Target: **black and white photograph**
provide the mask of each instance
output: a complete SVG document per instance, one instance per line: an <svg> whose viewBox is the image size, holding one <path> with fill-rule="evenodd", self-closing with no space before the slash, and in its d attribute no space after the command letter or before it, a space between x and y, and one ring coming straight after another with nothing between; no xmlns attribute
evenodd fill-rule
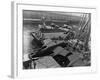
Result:
<svg viewBox="0 0 100 80"><path fill-rule="evenodd" d="M35 69L41 69L54 68L58 68L77 67L86 67L91 66L91 13L75 12L70 12L56 11L30 10L23 10L22 13L23 22L22 31L22 38L23 42L22 44L23 48L22 57L23 68L24 70Z"/></svg>

